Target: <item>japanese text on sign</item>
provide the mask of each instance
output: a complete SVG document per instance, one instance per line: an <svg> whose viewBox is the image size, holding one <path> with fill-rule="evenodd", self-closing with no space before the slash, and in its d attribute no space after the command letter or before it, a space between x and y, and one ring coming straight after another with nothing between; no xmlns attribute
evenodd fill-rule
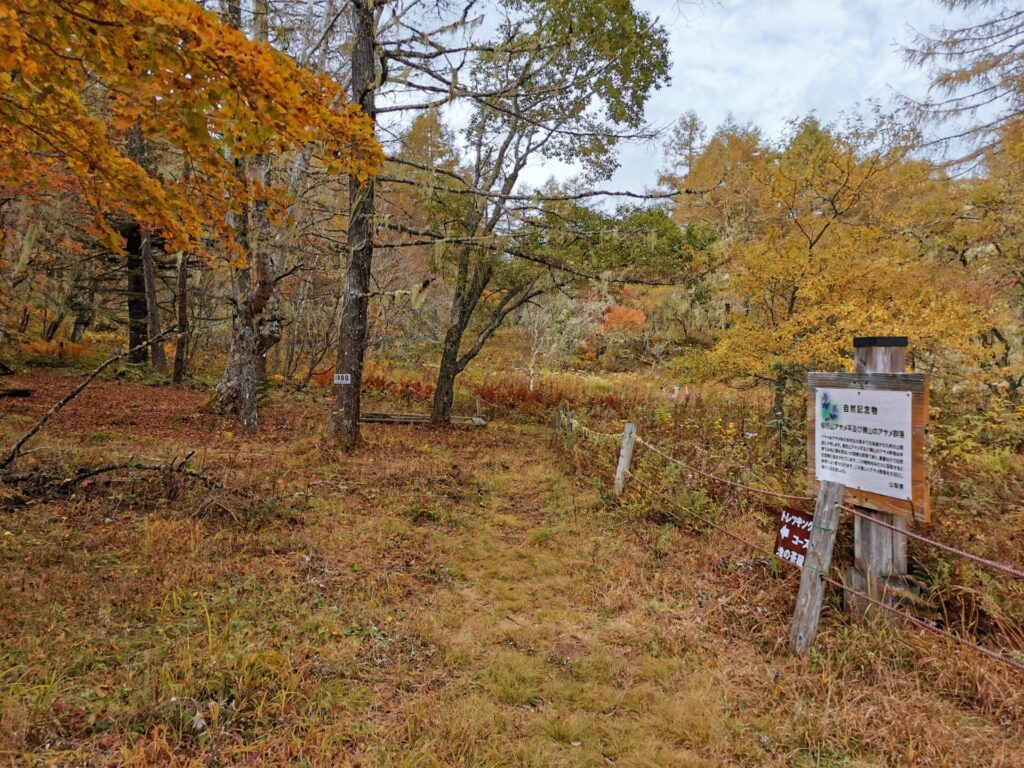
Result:
<svg viewBox="0 0 1024 768"><path fill-rule="evenodd" d="M816 392L815 427L815 476L817 480L838 482L849 488L906 500L912 499L911 465L912 407L911 393L906 391L818 388Z"/></svg>
<svg viewBox="0 0 1024 768"><path fill-rule="evenodd" d="M813 518L806 513L798 509L786 508L781 511L775 547L775 556L798 567L802 567L806 556L808 544L813 523Z"/></svg>

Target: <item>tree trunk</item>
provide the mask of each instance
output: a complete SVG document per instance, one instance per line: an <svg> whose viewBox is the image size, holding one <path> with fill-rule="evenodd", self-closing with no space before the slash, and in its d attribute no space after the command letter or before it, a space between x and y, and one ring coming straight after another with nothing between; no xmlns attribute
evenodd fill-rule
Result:
<svg viewBox="0 0 1024 768"><path fill-rule="evenodd" d="M265 378L267 374L267 356L269 351L277 345L282 337L282 324L280 314L281 295L279 290L275 289L258 323L258 345L256 366L258 378ZM274 264L273 268L276 275L278 265Z"/></svg>
<svg viewBox="0 0 1024 768"><path fill-rule="evenodd" d="M3 306L0 310L0 345L5 339L10 309L17 286L21 283L33 249L38 228L37 223L33 222L26 225L21 241L17 256L5 271L4 280L6 295L2 297Z"/></svg>
<svg viewBox="0 0 1024 768"><path fill-rule="evenodd" d="M459 351L465 332L486 288L490 283L494 273L494 265L476 260L471 266L472 256L469 249L464 249L460 256L457 281L451 309L449 326L446 332L431 413L431 423L436 425L450 422L454 393L454 380L479 353L486 342L500 326L507 316L541 292L534 289L534 281L530 281L518 288L508 289L503 297L493 308L487 323L477 336L470 348L460 356Z"/></svg>
<svg viewBox="0 0 1024 768"><path fill-rule="evenodd" d="M360 438L361 384L367 326L368 296L372 260L371 229L369 223L372 215L364 202L357 202L353 207L349 238L360 237L362 245L352 248L346 270L344 284L344 298L340 327L339 351L334 372L350 376L348 383L334 384L334 399L327 432L343 447L350 448L357 446ZM372 190L356 190L352 194L363 195L372 194ZM366 224L356 223L362 219ZM368 205L372 211L372 202Z"/></svg>
<svg viewBox="0 0 1024 768"><path fill-rule="evenodd" d="M226 368L215 392L215 399L223 405L228 404L228 408L236 414L244 434L255 434L258 430L257 381L256 363L259 343L257 328L249 313L242 312L236 322Z"/></svg>
<svg viewBox="0 0 1024 768"><path fill-rule="evenodd" d="M188 253L180 253L178 257L177 274L177 295L176 299L177 311L177 332L172 381L175 385L181 385L184 381L187 371L187 352L189 336L188 297Z"/></svg>
<svg viewBox="0 0 1024 768"><path fill-rule="evenodd" d="M147 310L147 317L148 339L157 338L161 333L159 310L157 299L155 267L152 251L152 240L148 226L143 226L140 233L141 237L141 256L145 297ZM159 373L167 373L167 361L165 352L162 342L151 344L151 357L152 367Z"/></svg>
<svg viewBox="0 0 1024 768"><path fill-rule="evenodd" d="M349 185L350 216L348 233L349 255L343 286L343 302L336 373L349 375L349 383L335 384L333 402L327 432L338 444L348 449L355 447L360 439L360 406L361 384L367 327L368 300L373 252L374 179L362 183L351 177ZM374 12L372 2L360 0L352 4L353 37L351 54L353 98L375 124L376 66L374 56Z"/></svg>
<svg viewBox="0 0 1024 768"><path fill-rule="evenodd" d="M63 312L59 312L53 321L46 325L43 335L43 340L48 342L53 340L57 334L65 318L65 314Z"/></svg>
<svg viewBox="0 0 1024 768"><path fill-rule="evenodd" d="M257 383L261 375L261 357L276 340L270 341L273 334L267 334L267 343L264 348L263 322L273 322L267 315L268 307L275 306L274 297L278 290L277 266L263 235L267 227L266 210L267 202L258 199L235 218L235 239L247 250L248 266L234 271L234 290L235 312L233 337L225 370L215 392L214 399L223 412L233 412L238 416L243 433L250 434L258 432ZM239 180L249 188L263 189L269 167L269 158L259 154L246 163L236 158L235 171ZM269 4L262 0L256 0L253 27L255 39L267 42L267 20ZM236 0L226 0L222 7L227 23L237 29L241 29L241 4Z"/></svg>
<svg viewBox="0 0 1024 768"><path fill-rule="evenodd" d="M229 350L226 366L214 393L214 401L221 413L232 413L237 415L243 434L252 434L258 431L257 396L259 342L258 317L264 304L266 292L261 290L261 280L257 277L255 289L250 267L234 270L234 292L235 312L232 341ZM236 226L236 235L247 232L247 215L242 213ZM254 259L259 263L260 257L249 254L250 261ZM248 238L239 236L239 242L246 243Z"/></svg>
<svg viewBox="0 0 1024 768"><path fill-rule="evenodd" d="M785 410L784 412L786 378L781 373L774 384L773 407L772 405L773 416L776 423L778 440L778 465L781 470L784 464L785 430Z"/></svg>
<svg viewBox="0 0 1024 768"><path fill-rule="evenodd" d="M32 306L31 297L34 287L33 283L29 283L27 293L22 310L22 314L18 326L18 333L24 335L27 331L31 318L31 308Z"/></svg>
<svg viewBox="0 0 1024 768"><path fill-rule="evenodd" d="M271 292L260 312L256 322L257 335L256 374L258 380L267 376L267 353L280 341L282 334L280 311L281 296L276 278L283 266L284 259L279 250L281 236L280 229L274 243L267 242L259 246L270 276L274 280ZM269 0L254 0L253 36L257 40L264 43L269 43L269 28L270 6ZM261 200L254 207L254 219L258 234L262 235L267 227L266 209L267 203ZM261 185L265 183L270 164L269 158L260 156L256 161L259 167L256 175ZM294 191L294 187L290 187L290 191Z"/></svg>
<svg viewBox="0 0 1024 768"><path fill-rule="evenodd" d="M454 318L446 333L442 353L431 412L431 423L437 425L446 424L450 422L454 398L454 383L457 375L461 372L458 353L467 322L463 322L461 315Z"/></svg>
<svg viewBox="0 0 1024 768"><path fill-rule="evenodd" d="M148 232L142 222L135 221L128 225L126 236L127 270L128 287L127 292L129 335L129 348L137 350L127 357L128 361L135 364L146 363L149 358L149 348L141 345L148 339L149 321L145 267L146 256L144 252L149 251ZM125 145L126 155L149 172L145 140L138 122L125 132Z"/></svg>
<svg viewBox="0 0 1024 768"><path fill-rule="evenodd" d="M89 320L80 316L76 316L70 336L70 341L74 343L80 342L84 336L84 332L88 329L89 324Z"/></svg>
<svg viewBox="0 0 1024 768"><path fill-rule="evenodd" d="M467 246L460 250L457 271L457 278L450 313L449 323L443 344L431 413L431 423L437 425L449 423L454 399L454 381L460 371L459 351L464 333L481 294L490 280L491 270L478 264L471 264L471 254Z"/></svg>
<svg viewBox="0 0 1024 768"><path fill-rule="evenodd" d="M473 267L471 276L469 266L470 255L467 250L460 261L459 276L452 306L449 326L445 335L431 415L431 423L436 424L450 423L454 394L454 383L456 378L479 353L486 342L501 325L507 316L541 292L534 289L534 282L530 281L518 288L507 290L504 296L492 309L489 319L468 350L460 355L460 348L466 330L485 289L490 283L494 273L492 265L484 263L476 263Z"/></svg>
<svg viewBox="0 0 1024 768"><path fill-rule="evenodd" d="M148 359L148 348L144 347L138 349L147 339L148 320L141 248L142 241L138 225L131 225L126 238L127 266L127 305L129 333L129 348L135 350L128 357L128 362L135 364L146 363Z"/></svg>
<svg viewBox="0 0 1024 768"><path fill-rule="evenodd" d="M259 319L264 311L277 284L269 256L264 252L258 251L254 254L250 253L250 260L255 263L255 282L250 268L236 269L234 276L235 316L233 336L226 367L213 398L223 412L233 412L238 416L243 433L252 434L258 431L257 395L258 363L260 344ZM240 242L248 243L248 217L243 215L238 218L235 230Z"/></svg>
<svg viewBox="0 0 1024 768"><path fill-rule="evenodd" d="M90 288L85 292L85 296L81 301L76 302L73 326L70 336L70 341L75 343L80 342L83 337L86 330L92 325L95 315L95 292Z"/></svg>

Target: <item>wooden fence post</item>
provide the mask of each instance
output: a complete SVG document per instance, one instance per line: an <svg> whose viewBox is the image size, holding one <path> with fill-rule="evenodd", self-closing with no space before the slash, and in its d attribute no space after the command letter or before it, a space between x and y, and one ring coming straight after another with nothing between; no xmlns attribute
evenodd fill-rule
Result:
<svg viewBox="0 0 1024 768"><path fill-rule="evenodd" d="M624 428L621 443L617 468L615 474L613 492L615 497L621 497L624 492L627 478L630 468L636 437L636 424L630 421Z"/></svg>
<svg viewBox="0 0 1024 768"><path fill-rule="evenodd" d="M573 410L567 408L565 416L565 420L566 438L568 447L572 448L574 439L575 427L575 414Z"/></svg>
<svg viewBox="0 0 1024 768"><path fill-rule="evenodd" d="M901 531L907 528L907 518L857 506L860 515L854 516L854 566L846 571L846 582L853 588L866 593L874 599L881 600L885 597L886 587L890 583L899 590L908 589L907 536ZM905 373L907 337L862 337L854 339L855 373ZM848 595L846 603L855 613L866 615L871 605L853 595ZM896 531L873 523L868 518L873 518L901 530Z"/></svg>
<svg viewBox="0 0 1024 768"><path fill-rule="evenodd" d="M838 524L840 508L846 488L838 483L826 481L821 483L817 498L813 523L802 568L801 581L790 634L791 649L798 655L805 655L813 645L820 617L825 587L823 577L830 569Z"/></svg>

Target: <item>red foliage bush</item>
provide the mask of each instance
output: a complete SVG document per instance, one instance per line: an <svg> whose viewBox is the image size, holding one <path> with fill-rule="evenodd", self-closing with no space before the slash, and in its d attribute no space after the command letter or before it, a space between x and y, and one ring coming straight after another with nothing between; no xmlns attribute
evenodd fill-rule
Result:
<svg viewBox="0 0 1024 768"><path fill-rule="evenodd" d="M364 391L388 394L403 398L409 402L416 400L428 400L433 397L434 385L411 378L405 377L394 379L388 377L386 372L373 366L367 366L362 379L362 383ZM313 381L328 387L333 385L333 379L334 369L332 368L311 377Z"/></svg>
<svg viewBox="0 0 1024 768"><path fill-rule="evenodd" d="M623 413L643 398L636 394L627 395L614 392L593 392L583 385L574 385L571 381L541 382L531 390L525 377L519 379L490 379L467 385L471 395L478 397L482 403L493 408L511 410L534 414L553 409L564 403L577 407L601 408L616 413ZM391 377L385 369L368 365L362 379L364 391L390 395L402 399L407 403L429 401L434 397L435 384L405 376ZM313 376L313 380L326 386L331 386L333 379L333 369Z"/></svg>
<svg viewBox="0 0 1024 768"><path fill-rule="evenodd" d="M616 330L639 331L647 327L647 319L645 313L640 309L617 305L606 309L601 318L602 331L608 332Z"/></svg>

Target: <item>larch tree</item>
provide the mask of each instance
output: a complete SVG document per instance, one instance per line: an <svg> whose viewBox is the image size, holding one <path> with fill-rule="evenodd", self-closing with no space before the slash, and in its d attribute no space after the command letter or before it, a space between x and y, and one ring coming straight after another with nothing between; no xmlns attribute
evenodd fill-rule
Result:
<svg viewBox="0 0 1024 768"><path fill-rule="evenodd" d="M942 354L972 353L986 314L975 304L965 300L961 285L922 256L918 239L897 202L928 180L927 169L907 161L911 142L900 127L882 118L877 124L824 127L811 118L798 123L782 146L747 144L743 163L712 162L712 176L725 169L721 188L703 198L680 202L676 216L700 218L718 227L722 235L715 245L721 265L715 287L718 298L734 308L711 351L698 357L704 376L768 384L773 392L773 410L781 442L786 394L799 388L806 370L843 368L850 363L848 351L850 336L868 334L909 334L918 360ZM719 135L706 150L712 158L729 140ZM697 158L694 172L701 172L704 160Z"/></svg>
<svg viewBox="0 0 1024 768"><path fill-rule="evenodd" d="M924 146L940 149L941 166L955 166L956 174L940 175L918 221L923 238L939 260L945 258L961 267L974 300L990 309L1003 308L982 335L982 341L993 354L978 374L988 386L1017 400L1024 387L1024 232L1021 221L1024 154L1024 10L1012 4L983 0L940 0L948 9L974 11L978 15L968 24L917 35L905 52L907 60L924 68L931 77L931 91L925 100L905 99L912 116L931 123L937 134Z"/></svg>
<svg viewBox="0 0 1024 768"><path fill-rule="evenodd" d="M970 302L986 308L987 327L979 329L980 342L988 353L978 359L980 366L967 377L1017 402L1024 392L1024 210L1024 122L1010 122L999 131L997 143L978 158L983 173L957 178L940 171L931 171L923 193L905 198L906 219L921 244L921 249L927 261L946 274L956 274ZM963 367L949 360L948 370L939 360L934 372L958 379L965 378Z"/></svg>
<svg viewBox="0 0 1024 768"><path fill-rule="evenodd" d="M904 98L906 105L916 118L931 121L944 128L941 136L927 143L941 145L949 156L963 162L980 159L986 150L999 148L1001 127L1024 119L1024 9L992 0L938 0L950 10L989 11L988 15L963 26L945 28L933 33L919 33L904 51L908 61L927 70L931 78L931 89L928 97L922 100Z"/></svg>

